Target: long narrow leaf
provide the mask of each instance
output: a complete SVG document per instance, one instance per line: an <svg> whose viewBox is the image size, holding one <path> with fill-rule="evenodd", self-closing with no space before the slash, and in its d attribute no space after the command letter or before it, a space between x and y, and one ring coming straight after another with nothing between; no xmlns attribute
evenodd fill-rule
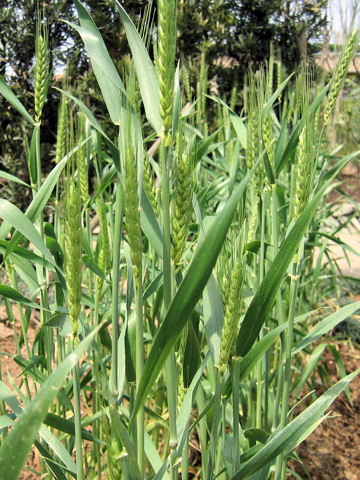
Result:
<svg viewBox="0 0 360 480"><path fill-rule="evenodd" d="M33 125L35 123L33 119L19 100L9 87L1 76L0 77L0 94L3 95L6 100L30 123Z"/></svg>
<svg viewBox="0 0 360 480"><path fill-rule="evenodd" d="M67 160L70 156L69 154L55 166L55 168L51 171L31 202L24 215L33 223L37 220L42 213L53 191L66 164ZM20 232L15 232L10 244L7 254L12 251L19 242L21 238Z"/></svg>
<svg viewBox="0 0 360 480"><path fill-rule="evenodd" d="M17 480L24 465L29 451L42 422L46 417L48 408L55 398L61 386L69 372L76 364L88 348L95 337L102 324L93 330L65 360L60 365L48 378L42 386L39 392L19 418L15 426L9 434L0 449L0 477L9 480Z"/></svg>
<svg viewBox="0 0 360 480"><path fill-rule="evenodd" d="M98 29L83 4L79 1L75 0L75 5L79 15L80 27L74 24L70 24L73 28L77 30L83 41L90 58L94 72L108 110L111 119L114 124L119 125L120 123L122 105L121 92L125 95L125 88L107 50L104 42Z"/></svg>
<svg viewBox="0 0 360 480"><path fill-rule="evenodd" d="M243 464L231 480L244 480L257 471L281 453L289 453L317 427L321 420L321 416L348 384L359 374L360 370L357 370L344 378L337 383L326 392L309 407L291 422L281 431L272 436L266 445L248 461Z"/></svg>
<svg viewBox="0 0 360 480"><path fill-rule="evenodd" d="M250 349L254 343L272 307L279 289L282 283L288 267L313 217L317 207L327 188L331 180L329 179L317 193L296 222L288 235L282 245L272 264L259 287L246 313L237 338L236 353L240 356L244 356Z"/></svg>
<svg viewBox="0 0 360 480"><path fill-rule="evenodd" d="M345 306L325 318L318 323L305 337L296 347L293 351L294 354L297 353L321 337L332 329L342 321L360 309L360 301L358 301Z"/></svg>
<svg viewBox="0 0 360 480"><path fill-rule="evenodd" d="M16 290L9 286L2 284L0 284L0 295L1 295L7 298L31 307L36 309L40 308L39 305L32 301L27 298L20 293Z"/></svg>
<svg viewBox="0 0 360 480"><path fill-rule="evenodd" d="M148 358L145 364L138 390L132 415L132 422L135 417L146 396L161 370L167 357L174 346L191 313L202 294L204 288L210 276L230 225L237 206L243 194L250 177L256 166L247 175L233 193L205 236L204 240L198 248L186 274L173 300L156 336Z"/></svg>
<svg viewBox="0 0 360 480"><path fill-rule="evenodd" d="M143 102L147 119L156 132L160 135L162 128L162 122L160 114L159 89L159 84L155 69L144 44L140 36L131 20L119 2L116 0L114 1L124 26L131 51L140 88L141 95Z"/></svg>
<svg viewBox="0 0 360 480"><path fill-rule="evenodd" d="M17 183L26 187L31 188L28 184L19 178L9 173L2 170L0 170L0 178L4 178L15 183Z"/></svg>

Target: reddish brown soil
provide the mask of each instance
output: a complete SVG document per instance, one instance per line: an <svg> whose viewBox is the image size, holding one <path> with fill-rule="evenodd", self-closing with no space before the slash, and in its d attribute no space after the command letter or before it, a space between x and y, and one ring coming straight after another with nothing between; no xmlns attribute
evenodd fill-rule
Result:
<svg viewBox="0 0 360 480"><path fill-rule="evenodd" d="M1 365L2 381L11 388L10 377L15 380L16 384L20 386L21 369L15 362L12 356L16 354L16 350L14 338L14 331L13 326L8 320L6 310L4 306L0 306L0 339ZM40 463L37 451L34 450L30 452L28 457L27 466L39 472L40 470ZM31 346L35 337L38 322L37 317L37 313L35 313L34 317L31 321L28 331L28 339ZM25 468L19 479L22 480L38 480L39 476L36 475L29 470ZM18 335L20 331L20 327L19 314L16 306L14 306L13 310L16 322L16 329ZM20 350L25 357L25 346ZM25 393L24 385L20 389Z"/></svg>
<svg viewBox="0 0 360 480"><path fill-rule="evenodd" d="M336 180L336 182L340 181L342 182L338 187L351 197L355 202L360 202L360 168L358 163L351 163L346 166ZM328 200L331 201L336 200L339 196L338 191L334 190L329 193Z"/></svg>
<svg viewBox="0 0 360 480"><path fill-rule="evenodd" d="M329 411L330 415L296 450L304 465L305 469L299 462L292 461L290 465L303 479L322 480L360 480L360 376L357 376L350 385L350 390L353 403L353 408L344 393L336 399ZM355 371L360 366L360 351L345 341L339 345L339 350L343 359L347 374ZM338 377L334 360L330 352L325 352L325 360L331 372L332 381L338 381ZM295 476L289 475L288 480L295 480ZM323 393L319 386L319 394ZM307 469L309 476L305 474Z"/></svg>

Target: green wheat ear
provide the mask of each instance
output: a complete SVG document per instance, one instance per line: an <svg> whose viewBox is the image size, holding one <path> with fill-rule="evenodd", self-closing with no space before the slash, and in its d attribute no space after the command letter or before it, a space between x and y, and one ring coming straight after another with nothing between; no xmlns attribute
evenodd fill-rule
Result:
<svg viewBox="0 0 360 480"><path fill-rule="evenodd" d="M176 49L177 22L176 7L176 0L158 0L158 46L157 65L159 78L160 92L160 113L163 120L164 132L165 146L169 146L171 142L170 130L172 125L172 113L174 94L175 57Z"/></svg>
<svg viewBox="0 0 360 480"><path fill-rule="evenodd" d="M182 78L185 91L187 100L190 104L192 101L192 96L191 91L190 78L189 71L183 64L182 69Z"/></svg>
<svg viewBox="0 0 360 480"><path fill-rule="evenodd" d="M79 114L78 121L78 148L76 157L80 188L81 198L84 205L87 203L89 194L88 189L88 169L86 164L85 151L85 146L81 144L85 138L85 118L83 114Z"/></svg>
<svg viewBox="0 0 360 480"><path fill-rule="evenodd" d="M57 163L64 157L66 149L66 133L68 120L67 115L67 97L62 93L61 97L58 116L57 136L56 151L55 162Z"/></svg>
<svg viewBox="0 0 360 480"><path fill-rule="evenodd" d="M67 283L69 314L72 326L74 346L77 342L78 323L81 307L82 255L82 235L81 212L81 201L79 189L73 177L68 180L69 183L66 194L66 209L65 232L66 275L67 273L66 281Z"/></svg>
<svg viewBox="0 0 360 480"><path fill-rule="evenodd" d="M189 226L191 221L192 209L192 197L191 174L191 169L189 155L185 153L182 153L175 163L175 176L174 193L172 214L171 218L172 222L172 244L173 242L172 256L175 267L175 272L179 271L181 263L181 259L184 251L189 231Z"/></svg>
<svg viewBox="0 0 360 480"><path fill-rule="evenodd" d="M310 197L312 184L312 168L313 162L312 141L310 141L310 129L305 126L299 137L299 142L297 150L296 176L295 191L294 216L298 218L305 208Z"/></svg>
<svg viewBox="0 0 360 480"><path fill-rule="evenodd" d="M328 101L326 107L324 115L324 126L328 125L328 122L333 110L337 99L343 86L349 66L355 54L358 45L359 37L359 31L354 31L351 35L347 43L339 64L333 77L328 97Z"/></svg>
<svg viewBox="0 0 360 480"><path fill-rule="evenodd" d="M144 155L144 177L143 179L145 191L153 209L156 216L158 216L158 207L156 195L156 189L152 169L148 155Z"/></svg>
<svg viewBox="0 0 360 480"><path fill-rule="evenodd" d="M45 103L46 95L46 84L48 73L49 65L48 52L48 48L47 33L40 31L42 30L40 26L37 27L35 50L35 89L34 93L35 99L35 119L36 123L40 123L43 108Z"/></svg>
<svg viewBox="0 0 360 480"><path fill-rule="evenodd" d="M243 255L242 251L239 251L234 265L232 271L229 286L229 292L227 296L227 302L225 306L224 320L220 350L220 366L219 371L223 374L226 370L231 351L234 341L237 327L240 318L242 299L242 291L245 275L245 268Z"/></svg>
<svg viewBox="0 0 360 480"><path fill-rule="evenodd" d="M318 117L318 110L312 117L308 119L300 135L297 150L295 169L295 190L294 213L296 220L307 206L313 187L314 173L315 166L316 140L316 136ZM301 86L298 89L300 98L297 102L299 106L298 108L301 115L308 110L310 104L311 76L309 71L305 68L302 72L297 81Z"/></svg>
<svg viewBox="0 0 360 480"><path fill-rule="evenodd" d="M139 276L141 269L142 245L141 237L140 216L138 192L137 169L135 155L129 144L126 147L124 167L125 172L124 179L124 190L125 196L124 201L125 221L129 244L135 279L139 281Z"/></svg>
<svg viewBox="0 0 360 480"><path fill-rule="evenodd" d="M197 112L196 117L197 127L203 131L206 138L208 131L206 113L206 95L208 88L208 67L206 61L206 57L205 52L202 52L200 59L200 67L199 78L197 84Z"/></svg>

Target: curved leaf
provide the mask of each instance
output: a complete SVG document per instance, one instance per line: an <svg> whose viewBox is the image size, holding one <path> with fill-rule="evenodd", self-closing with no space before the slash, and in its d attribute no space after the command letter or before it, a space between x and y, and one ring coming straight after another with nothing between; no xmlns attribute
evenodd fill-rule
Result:
<svg viewBox="0 0 360 480"><path fill-rule="evenodd" d="M17 183L29 188L32 188L28 184L19 178L9 173L2 170L0 170L0 177L3 178L4 178L15 183Z"/></svg>
<svg viewBox="0 0 360 480"><path fill-rule="evenodd" d="M34 245L44 256L50 263L55 264L42 238L38 232L35 228L32 222L28 219L26 215L21 212L16 206L4 199L0 199L0 217L7 222L17 230L27 239L34 244Z"/></svg>
<svg viewBox="0 0 360 480"><path fill-rule="evenodd" d="M81 27L70 23L71 26L78 31L85 45L85 47L89 55L94 72L108 110L111 119L114 124L119 125L120 123L122 105L121 92L125 95L125 88L106 48L105 44L97 27L83 4L79 0L74 0L79 16Z"/></svg>
<svg viewBox="0 0 360 480"><path fill-rule="evenodd" d="M326 392L309 407L285 427L282 431L278 432L271 436L267 444L249 460L243 464L231 480L244 480L257 471L281 453L289 453L311 433L318 425L322 420L321 416L336 398L359 373L360 369L343 378Z"/></svg>
<svg viewBox="0 0 360 480"><path fill-rule="evenodd" d="M39 309L40 307L39 305L24 296L16 290L9 286L2 284L0 284L0 295L1 295L7 298L31 307L35 309Z"/></svg>
<svg viewBox="0 0 360 480"><path fill-rule="evenodd" d="M115 0L115 4L119 13L124 26L131 51L134 64L140 88L141 95L143 102L147 119L156 132L160 135L162 128L162 122L160 114L159 87L158 79L152 62L145 46L133 23L124 9L117 0Z"/></svg>
<svg viewBox="0 0 360 480"><path fill-rule="evenodd" d="M132 414L131 422L135 417L146 396L161 370L167 357L174 346L191 313L201 296L210 276L230 225L238 203L255 168L257 163L252 170L237 187L209 229L203 241L198 248L173 300L156 336L148 358L145 364L138 390Z"/></svg>
<svg viewBox="0 0 360 480"><path fill-rule="evenodd" d="M30 123L33 125L35 123L33 119L19 100L9 87L1 76L0 77L0 94L3 95L6 100Z"/></svg>

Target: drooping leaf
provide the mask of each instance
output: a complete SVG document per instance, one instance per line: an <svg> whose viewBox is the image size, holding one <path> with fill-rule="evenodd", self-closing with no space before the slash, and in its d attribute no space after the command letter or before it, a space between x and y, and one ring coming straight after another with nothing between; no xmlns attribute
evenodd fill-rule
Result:
<svg viewBox="0 0 360 480"><path fill-rule="evenodd" d="M143 102L147 119L156 132L160 135L162 128L162 122L160 114L159 87L158 79L156 74L155 69L144 44L133 23L120 3L116 0L114 1L124 26L131 51L134 64L140 88L141 95Z"/></svg>
<svg viewBox="0 0 360 480"><path fill-rule="evenodd" d="M7 298L31 307L39 310L40 306L31 300L22 295L22 294L13 288L7 285L1 284L0 285L0 295L1 295Z"/></svg>
<svg viewBox="0 0 360 480"><path fill-rule="evenodd" d="M20 101L12 91L1 76L0 77L0 94L22 115L27 121L33 125L35 123L33 119L29 113L27 111Z"/></svg>
<svg viewBox="0 0 360 480"><path fill-rule="evenodd" d="M32 223L35 223L37 219L42 213L53 191L66 164L66 163L70 154L61 161L54 168L50 173L32 200L25 213L26 218ZM17 229L11 241L7 255L14 249L21 239L21 230ZM10 230L8 225L1 225L0 230L0 238L5 240ZM16 228L9 220L7 223Z"/></svg>
<svg viewBox="0 0 360 480"><path fill-rule="evenodd" d="M9 173L2 170L0 170L0 178L4 178L15 183L31 188L28 184L19 178Z"/></svg>
<svg viewBox="0 0 360 480"><path fill-rule="evenodd" d="M85 47L89 55L94 72L108 110L111 119L114 124L118 125L120 124L122 104L121 93L125 94L125 88L107 50L104 42L99 31L85 7L80 1L75 0L75 5L79 15L80 27L71 23L71 26L78 31L85 45Z"/></svg>

